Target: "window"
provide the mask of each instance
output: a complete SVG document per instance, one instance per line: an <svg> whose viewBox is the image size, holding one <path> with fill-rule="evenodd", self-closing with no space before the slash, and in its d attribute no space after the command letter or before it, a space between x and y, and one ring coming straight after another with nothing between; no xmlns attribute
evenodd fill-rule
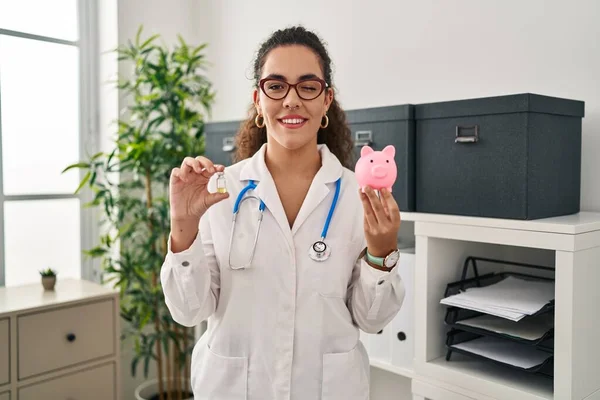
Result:
<svg viewBox="0 0 600 400"><path fill-rule="evenodd" d="M95 64L93 2L82 0L0 0L0 287L40 282L39 271L49 267L57 270L60 278L94 278L93 266L82 254L82 249L89 248L94 228L90 212L81 205L88 200L89 193L73 195L81 177L75 170L61 174L66 166L94 153L95 147L93 117L96 88L93 80Z"/></svg>

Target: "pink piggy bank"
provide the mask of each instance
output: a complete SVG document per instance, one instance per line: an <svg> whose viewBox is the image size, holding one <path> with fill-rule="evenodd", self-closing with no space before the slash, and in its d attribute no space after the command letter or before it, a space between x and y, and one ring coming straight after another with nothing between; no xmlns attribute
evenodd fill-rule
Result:
<svg viewBox="0 0 600 400"><path fill-rule="evenodd" d="M374 151L370 146L363 146L361 150L361 156L357 162L355 168L355 175L363 193L367 185L376 190L386 188L391 192L394 183L397 177L397 167L394 159L395 153L395 147L391 145L387 145L382 151Z"/></svg>

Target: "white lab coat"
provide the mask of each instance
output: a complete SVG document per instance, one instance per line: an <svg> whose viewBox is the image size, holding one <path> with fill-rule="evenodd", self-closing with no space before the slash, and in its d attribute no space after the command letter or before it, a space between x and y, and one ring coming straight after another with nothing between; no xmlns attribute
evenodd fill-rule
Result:
<svg viewBox="0 0 600 400"><path fill-rule="evenodd" d="M170 249L161 270L161 280L168 308L174 320L185 326L194 326L208 318L208 330L195 345L192 356L191 382L196 400L365 400L369 398L369 357L359 339L359 330L376 333L392 320L401 307L405 292L400 276L395 270L391 273L371 268L359 255L366 246L363 227L363 210L354 173L344 167L325 145L318 145L323 164L315 177L291 230L275 186L264 161L266 144L253 157L226 168L225 175L230 197L214 206L202 217L198 236L190 248L175 255ZM244 270L231 270L228 260L233 205L238 194L249 181L254 180L258 187L246 195L257 195L266 205L252 267ZM244 202L237 219L235 240L232 251L232 262L238 264L249 255L257 225L258 201L251 199ZM319 239L335 192L335 181L341 176L341 190L325 242L333 249L330 258L322 263L308 257L309 246ZM215 191L215 181L211 180L209 191Z"/></svg>

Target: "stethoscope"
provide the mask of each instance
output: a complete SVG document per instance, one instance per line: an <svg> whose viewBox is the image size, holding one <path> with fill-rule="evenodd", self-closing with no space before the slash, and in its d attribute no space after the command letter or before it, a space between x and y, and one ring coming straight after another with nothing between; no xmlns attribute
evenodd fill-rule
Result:
<svg viewBox="0 0 600 400"><path fill-rule="evenodd" d="M258 240L261 224L266 206L264 202L256 196L251 195L245 196L248 191L256 189L256 185L252 179L248 184L238 195L234 204L233 211L233 223L231 231L229 246L229 262L230 268L234 270L243 269L250 267L255 251ZM231 257L233 241L237 216L239 212L241 203L246 200L252 198L259 200L259 214L257 220L257 229L254 237L254 241L250 257L246 262L238 266L233 265L231 261ZM341 177L336 182L336 190L323 228L321 234L321 238L310 246L308 253L310 258L319 262L327 260L330 257L331 249L325 242L330 223L339 197L341 182Z"/></svg>

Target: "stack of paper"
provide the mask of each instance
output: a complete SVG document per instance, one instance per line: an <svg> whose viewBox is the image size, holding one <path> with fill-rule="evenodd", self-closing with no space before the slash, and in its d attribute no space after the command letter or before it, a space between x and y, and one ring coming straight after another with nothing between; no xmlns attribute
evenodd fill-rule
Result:
<svg viewBox="0 0 600 400"><path fill-rule="evenodd" d="M504 341L500 339L488 337L482 337L477 339L450 346L459 349L507 364L515 366L519 368L528 369L535 367L545 362L552 354L538 350L534 347L522 344L512 342Z"/></svg>
<svg viewBox="0 0 600 400"><path fill-rule="evenodd" d="M554 299L554 281L533 281L510 276L497 283L489 286L469 288L464 292L442 299L441 303L447 305L476 311L508 319L514 321L519 321L526 316L534 314Z"/></svg>
<svg viewBox="0 0 600 400"><path fill-rule="evenodd" d="M542 338L554 325L554 315L551 313L545 313L537 316L532 317L520 322L512 321L494 316L488 315L483 315L459 321L457 325L469 326L501 334L531 341L535 341Z"/></svg>

